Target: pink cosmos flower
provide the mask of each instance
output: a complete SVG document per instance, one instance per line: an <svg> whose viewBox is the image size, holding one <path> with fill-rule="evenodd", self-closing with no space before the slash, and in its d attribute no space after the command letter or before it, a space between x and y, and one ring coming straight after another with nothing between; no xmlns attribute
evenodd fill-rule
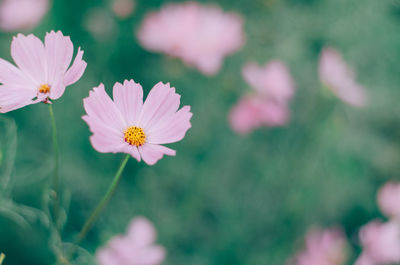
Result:
<svg viewBox="0 0 400 265"><path fill-rule="evenodd" d="M139 161L143 159L147 164L152 165L154 164L165 155L175 156L175 151L162 145L179 141L183 138L187 131L191 126L190 120L192 116L189 106L184 106L178 111L180 103L180 96L175 92L175 88L167 84L159 83L155 85L149 93L145 102L143 104L143 88L132 80L122 83L115 83L113 90L113 95L114 101L106 94L103 84L93 89L90 93L88 97L84 99L84 106L87 113L83 118L89 126L93 134L90 139L93 146L97 151L105 153L110 152L114 153L121 152L129 154Z"/></svg>
<svg viewBox="0 0 400 265"><path fill-rule="evenodd" d="M381 210L386 216L398 219L400 220L400 183L388 182L379 190L378 195L378 203Z"/></svg>
<svg viewBox="0 0 400 265"><path fill-rule="evenodd" d="M256 128L263 126L279 126L283 125L288 122L289 118L289 114L288 107L283 103L275 102L271 100L266 100L259 97L252 95L254 96L246 96L239 100L239 101L232 109L229 116L229 121L232 128L236 132L241 134L245 134L249 133Z"/></svg>
<svg viewBox="0 0 400 265"><path fill-rule="evenodd" d="M30 29L36 26L47 12L49 8L49 0L2 0L0 3L0 28L5 31L14 31L21 30Z"/></svg>
<svg viewBox="0 0 400 265"><path fill-rule="evenodd" d="M56 32L53 31L46 34L44 45L38 38L31 34L27 36L20 34L13 38L11 45L11 54L14 61L18 67L0 58L0 100L0 112L3 113L23 107L27 105L37 103L42 101L46 102L50 99L55 100L62 96L66 87L78 81L85 71L86 66L86 62L82 60L83 52L79 48L73 64L69 68L73 55L73 45L69 37L64 36L60 31Z"/></svg>
<svg viewBox="0 0 400 265"><path fill-rule="evenodd" d="M364 88L355 81L355 75L353 71L344 61L340 54L335 50L331 48L324 48L320 57L319 66L319 76L322 83L326 86L339 98L343 101L349 104L357 107L361 107L366 105L367 101L367 96Z"/></svg>
<svg viewBox="0 0 400 265"><path fill-rule="evenodd" d="M288 69L284 63L278 60L274 60L261 67L254 63L249 63L245 65L242 69L242 73L243 77L249 85L255 89L260 94L272 99L282 102L289 100L294 94L295 89L293 80Z"/></svg>
<svg viewBox="0 0 400 265"><path fill-rule="evenodd" d="M156 265L161 264L164 259L166 254L164 248L160 246L154 245L156 234L154 227L148 220L142 217L134 218L129 226L126 236L116 236L110 240L107 246L99 249L96 254L97 259L100 265Z"/></svg>
<svg viewBox="0 0 400 265"><path fill-rule="evenodd" d="M345 263L347 259L347 245L345 237L342 231L337 229L330 229L324 230L316 229L312 229L307 233L306 240L306 249L302 252L298 254L296 258L297 262L296 265L340 265Z"/></svg>
<svg viewBox="0 0 400 265"><path fill-rule="evenodd" d="M188 2L180 4L169 4L165 6L158 12L150 13L144 20L138 34L138 38L140 42L146 49L157 52L161 52L171 56L181 58L188 66L193 66L206 75L212 75L217 73L221 67L224 57L237 51L243 46L245 39L243 29L243 21L241 17L234 13L224 13L218 6L203 6L196 2Z"/></svg>
<svg viewBox="0 0 400 265"><path fill-rule="evenodd" d="M382 265L387 264L400 263L400 224L395 222L390 222L382 223L378 221L372 221L363 227L360 231L360 240L363 247L363 253L360 257L359 265L360 264L370 261L373 264L378 264Z"/></svg>

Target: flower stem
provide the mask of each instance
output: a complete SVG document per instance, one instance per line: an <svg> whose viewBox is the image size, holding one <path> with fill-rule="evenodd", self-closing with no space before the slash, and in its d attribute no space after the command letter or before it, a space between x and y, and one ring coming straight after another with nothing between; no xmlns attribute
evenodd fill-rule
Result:
<svg viewBox="0 0 400 265"><path fill-rule="evenodd" d="M119 183L121 178L121 175L129 159L130 155L126 154L117 172L116 173L112 182L106 193L95 209L87 220L80 233L76 242L76 244L78 244L84 239L86 235L93 225L99 215L110 200L113 195L114 194Z"/></svg>
<svg viewBox="0 0 400 265"><path fill-rule="evenodd" d="M5 254L1 253L0 254L0 265L2 264L5 258Z"/></svg>
<svg viewBox="0 0 400 265"><path fill-rule="evenodd" d="M52 137L55 159L54 157L55 162L54 175L53 182L53 186L55 193L55 195L53 207L54 221L57 227L59 215L59 181L60 183L59 176L59 150L57 136L57 131L54 113L53 110L52 104L48 104L51 122L52 130Z"/></svg>

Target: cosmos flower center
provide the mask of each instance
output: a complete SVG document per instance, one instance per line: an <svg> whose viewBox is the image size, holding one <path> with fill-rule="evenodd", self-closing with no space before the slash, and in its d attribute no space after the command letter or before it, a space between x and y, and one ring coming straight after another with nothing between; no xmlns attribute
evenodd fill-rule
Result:
<svg viewBox="0 0 400 265"><path fill-rule="evenodd" d="M132 127L128 127L124 132L124 141L131 145L135 145L137 147L141 146L145 143L146 139L146 136L142 128L135 126L130 126Z"/></svg>
<svg viewBox="0 0 400 265"><path fill-rule="evenodd" d="M38 93L43 93L45 94L50 92L50 86L48 84L44 84L40 86L38 90L40 92Z"/></svg>

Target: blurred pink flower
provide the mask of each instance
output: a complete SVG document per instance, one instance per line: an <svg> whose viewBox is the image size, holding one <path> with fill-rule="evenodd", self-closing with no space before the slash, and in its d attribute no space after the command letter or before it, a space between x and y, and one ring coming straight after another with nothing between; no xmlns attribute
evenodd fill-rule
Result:
<svg viewBox="0 0 400 265"><path fill-rule="evenodd" d="M131 15L135 8L136 2L135 0L113 0L112 3L112 9L116 16L117 16L120 18L125 18Z"/></svg>
<svg viewBox="0 0 400 265"><path fill-rule="evenodd" d="M106 42L115 39L118 34L119 29L112 14L108 10L104 8L90 8L86 13L83 21L83 25L86 30L94 37L98 39L98 40L102 42Z"/></svg>
<svg viewBox="0 0 400 265"><path fill-rule="evenodd" d="M342 231L338 229L328 229L324 230L316 229L312 229L307 233L306 240L306 249L302 252L297 255L296 260L298 265L340 265L345 263L347 259L347 243L344 235Z"/></svg>
<svg viewBox="0 0 400 265"><path fill-rule="evenodd" d="M146 219L142 217L134 218L128 227L127 235L123 236L116 236L111 239L106 247L100 248L95 254L100 265L156 265L161 264L164 259L166 254L164 248L154 244L156 237L156 233L152 224Z"/></svg>
<svg viewBox="0 0 400 265"><path fill-rule="evenodd" d="M376 265L367 255L363 254L359 256L355 263L355 265Z"/></svg>
<svg viewBox="0 0 400 265"><path fill-rule="evenodd" d="M229 121L233 130L239 133L244 134L248 133L257 128L263 126L281 126L289 122L290 112L288 105L291 98L294 94L294 83L287 67L283 62L277 60L267 63L265 66L261 67L253 63L247 63L242 69L242 73L244 78L254 90L252 94L243 96L230 112Z"/></svg>
<svg viewBox="0 0 400 265"><path fill-rule="evenodd" d="M36 26L47 12L49 8L49 0L2 0L0 3L0 28L5 31L15 31L27 29L30 29Z"/></svg>
<svg viewBox="0 0 400 265"><path fill-rule="evenodd" d="M289 113L288 108L285 104L264 99L253 95L254 96L246 96L239 100L239 101L232 109L230 113L229 119L232 129L238 133L242 134L246 134L259 127L264 126L278 126L283 125L287 123L289 119Z"/></svg>
<svg viewBox="0 0 400 265"><path fill-rule="evenodd" d="M237 51L243 46L245 39L243 28L243 20L238 14L232 13L225 13L219 7L213 6L203 6L196 2L187 2L180 4L169 4L165 6L158 12L150 13L144 20L138 34L138 38L141 44L147 49L152 51L161 52L171 56L180 58L188 65L193 66L206 75L211 75L215 74L220 70L224 57Z"/></svg>
<svg viewBox="0 0 400 265"><path fill-rule="evenodd" d="M274 60L261 67L254 63L249 63L245 65L242 69L242 73L245 80L249 84L260 94L278 101L283 102L289 100L293 96L295 88L294 87L294 83L288 69L284 63L278 60Z"/></svg>
<svg viewBox="0 0 400 265"><path fill-rule="evenodd" d="M129 154L139 161L143 159L147 164L152 165L154 164L165 155L175 156L176 151L161 145L180 141L184 137L187 131L191 126L190 120L192 116L189 106L184 106L178 111L180 103L180 96L175 92L175 88L167 84L159 83L155 85L149 93L145 102L143 104L143 90L140 84L135 83L132 79L129 81L125 80L124 84L118 83L115 84L113 90L113 102L105 91L103 83L91 91L88 97L84 99L84 107L87 113L83 118L89 126L93 134L90 139L93 146L97 151L104 153L112 152L113 153L121 152Z"/></svg>
<svg viewBox="0 0 400 265"><path fill-rule="evenodd" d="M399 219L400 221L400 183L388 182L379 190L378 195L378 203L381 210L386 216Z"/></svg>
<svg viewBox="0 0 400 265"><path fill-rule="evenodd" d="M27 105L37 103L42 101L46 102L50 99L56 100L63 95L66 87L78 81L83 74L86 68L86 62L82 60L83 52L79 48L73 64L69 68L73 55L73 45L69 37L65 36L60 31L56 32L52 31L46 34L44 45L37 37L31 34L27 36L20 34L13 38L11 45L11 55L18 68L12 64L0 58L0 90L0 112L3 113L23 107Z"/></svg>
<svg viewBox="0 0 400 265"><path fill-rule="evenodd" d="M367 101L367 96L364 88L355 81L355 75L352 69L350 69L341 56L337 51L331 48L324 48L320 57L319 66L319 76L322 83L326 86L339 98L343 101L349 104L357 107L361 107L366 105Z"/></svg>
<svg viewBox="0 0 400 265"><path fill-rule="evenodd" d="M371 261L372 264L381 264L379 265L387 264L400 263L400 224L395 222L382 223L378 221L372 221L363 227L360 231L360 240L363 247L363 253L360 258L359 264L365 264L360 262L366 262Z"/></svg>

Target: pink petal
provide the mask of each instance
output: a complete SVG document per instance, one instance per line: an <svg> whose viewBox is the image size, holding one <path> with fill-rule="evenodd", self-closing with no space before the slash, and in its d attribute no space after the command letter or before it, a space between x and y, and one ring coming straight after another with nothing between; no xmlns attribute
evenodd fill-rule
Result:
<svg viewBox="0 0 400 265"><path fill-rule="evenodd" d="M324 230L312 228L307 234L306 239L306 249L299 253L296 258L297 262L295 263L298 265L340 265L345 264L348 257L347 250L346 239L342 231L336 228L332 229L326 229Z"/></svg>
<svg viewBox="0 0 400 265"><path fill-rule="evenodd" d="M187 131L191 126L190 120L193 114L190 111L190 106L183 106L179 111L158 123L157 125L151 128L148 132L148 142L152 144L162 144L173 143L182 140L185 135Z"/></svg>
<svg viewBox="0 0 400 265"><path fill-rule="evenodd" d="M32 99L36 96L37 92L34 90L28 88L15 86L11 85L0 85L0 113L5 113L22 107L28 105L35 103Z"/></svg>
<svg viewBox="0 0 400 265"><path fill-rule="evenodd" d="M127 125L119 110L111 99L105 91L103 83L89 92L89 97L84 99L84 107L89 117L96 119L96 121L104 123L109 127L113 128L117 131L122 133L127 127Z"/></svg>
<svg viewBox="0 0 400 265"><path fill-rule="evenodd" d="M113 253L112 249L109 249L105 248L97 251L96 256L96 258L99 263L99 265L121 265L118 256Z"/></svg>
<svg viewBox="0 0 400 265"><path fill-rule="evenodd" d="M364 253L376 263L379 264L389 264L396 263L396 264L400 262L400 228L398 223L394 221L390 221L385 223L382 223L378 221L372 221L363 227L362 227L359 233L361 244L362 242Z"/></svg>
<svg viewBox="0 0 400 265"><path fill-rule="evenodd" d="M49 0L2 0L0 3L0 29L7 31L17 31L31 28L37 25L48 10L49 6Z"/></svg>
<svg viewBox="0 0 400 265"><path fill-rule="evenodd" d="M69 36L64 36L60 30L56 32L52 31L46 34L45 39L45 46L47 61L49 81L51 82L53 77L59 75L60 72L64 74L71 62L73 53L73 45L71 41Z"/></svg>
<svg viewBox="0 0 400 265"><path fill-rule="evenodd" d="M288 108L287 104L279 102L270 101L266 101L261 104L263 104L260 110L260 118L263 124L272 127L277 126L281 126L287 123L288 123L290 114L289 108Z"/></svg>
<svg viewBox="0 0 400 265"><path fill-rule="evenodd" d="M20 69L32 80L35 85L39 88L39 86L46 83L47 72L45 50L42 42L38 38L31 34L27 36L21 35L23 34L18 34L17 37L14 37L11 46L11 54L15 62Z"/></svg>
<svg viewBox="0 0 400 265"><path fill-rule="evenodd" d="M253 130L258 127L262 125L262 119L260 113L261 113L259 105L257 100L252 97L243 97L231 110L229 116L229 122L232 129L236 132L241 134L245 134L249 133Z"/></svg>
<svg viewBox="0 0 400 265"><path fill-rule="evenodd" d="M97 118L97 117L86 115L81 118L89 125L89 127L91 132L94 133L101 133L106 132L106 134L104 135L111 134L116 135L114 136L119 138L117 139L123 140L123 132L116 129L117 128L112 127Z"/></svg>
<svg viewBox="0 0 400 265"><path fill-rule="evenodd" d="M319 72L319 77L322 83L330 89L338 98L347 103L356 107L364 107L367 103L367 96L365 88L357 83L355 79L355 75L353 71L346 63L339 52L332 48L327 47L323 49L320 57L318 70Z"/></svg>
<svg viewBox="0 0 400 265"><path fill-rule="evenodd" d="M119 236L115 236L110 240L108 244L111 250L112 249L114 253L115 254L116 254L120 256L120 257L125 256L135 248L137 247L135 246L134 246L130 240L130 238L126 236L118 235Z"/></svg>
<svg viewBox="0 0 400 265"><path fill-rule="evenodd" d="M128 231L128 235L132 243L136 246L146 246L152 244L155 240L156 236L156 232L154 227L146 218L142 217L135 217L137 218L133 219L129 225Z"/></svg>
<svg viewBox="0 0 400 265"><path fill-rule="evenodd" d="M379 190L378 195L378 203L379 207L381 210L387 217L392 218L396 218L400 220L400 183L392 182L388 182Z"/></svg>
<svg viewBox="0 0 400 265"><path fill-rule="evenodd" d="M47 83L51 86L50 95L50 99L56 99L60 97L63 93L65 89L64 80L64 75L72 59L73 51L73 45L69 37L64 36L60 31L56 32L52 31L46 34L45 39L45 47L47 62Z"/></svg>
<svg viewBox="0 0 400 265"><path fill-rule="evenodd" d="M114 137L113 139L110 134L106 135L105 136L106 131L102 134L98 133L93 135L90 137L90 141L92 145L95 150L101 153L115 153L122 152L123 148L124 148L124 144L119 141Z"/></svg>
<svg viewBox="0 0 400 265"><path fill-rule="evenodd" d="M293 96L295 88L293 80L287 67L284 63L278 60L274 60L269 62L264 66L259 66L254 63L249 63L244 66L242 70L242 74L247 83L248 83L259 93L269 98L273 99L277 101L282 102L289 100Z"/></svg>
<svg viewBox="0 0 400 265"><path fill-rule="evenodd" d="M206 75L211 76L217 74L221 67L223 62L223 57L218 56L216 55L212 55L214 56L206 57L206 56L199 58L196 59L194 63L193 63L189 61L186 63L190 64L194 64L199 70L201 72Z"/></svg>
<svg viewBox="0 0 400 265"><path fill-rule="evenodd" d="M81 118L89 125L91 132L94 134L89 138L94 148L99 152L105 153L110 152L114 153L118 152L122 152L122 151L126 144L123 138L123 133L114 129L114 128L108 126L104 123L91 116L86 115Z"/></svg>
<svg viewBox="0 0 400 265"><path fill-rule="evenodd" d="M160 246L150 246L152 247L144 248L135 258L135 264L146 265L156 265L160 264L164 261L166 254L166 252L164 248Z"/></svg>
<svg viewBox="0 0 400 265"><path fill-rule="evenodd" d="M175 89L168 84L164 84L160 82L155 85L149 93L143 106L141 114L138 121L138 125L147 131L158 122L162 120L176 112L179 106L180 102L180 95L175 93Z"/></svg>
<svg viewBox="0 0 400 265"><path fill-rule="evenodd" d="M0 58L0 83L20 86L23 87L30 88L33 90L37 91L36 87L30 79L26 77L26 75L19 69L10 63Z"/></svg>
<svg viewBox="0 0 400 265"><path fill-rule="evenodd" d="M122 152L129 154L139 162L141 161L140 153L139 152L137 147L135 146L130 145L127 143L126 142L121 151Z"/></svg>
<svg viewBox="0 0 400 265"><path fill-rule="evenodd" d="M260 95L251 95L249 96L244 96L232 109L229 116L229 121L233 130L241 134L246 134L263 125L271 127L285 125L289 120L289 109L286 102L276 102Z"/></svg>
<svg viewBox="0 0 400 265"><path fill-rule="evenodd" d="M259 67L257 64L253 63L248 63L242 67L242 74L245 81L251 86L255 88L260 86L259 81L261 79L262 75L260 74Z"/></svg>
<svg viewBox="0 0 400 265"><path fill-rule="evenodd" d="M137 121L142 109L143 101L143 90L140 84L135 83L132 79L129 81L125 80L123 86L120 82L115 84L113 90L113 96L115 104L118 108L125 119L128 125L134 125Z"/></svg>
<svg viewBox="0 0 400 265"><path fill-rule="evenodd" d="M141 156L144 161L149 165L153 165L165 155L174 156L176 155L176 151L161 145L158 145L147 143L138 148Z"/></svg>
<svg viewBox="0 0 400 265"><path fill-rule="evenodd" d="M337 90L337 96L342 100L347 103L356 107L363 107L367 104L368 98L367 100L367 95L364 87L357 83L353 80L347 80L348 84L343 84L343 88L345 88L346 86L347 91L343 90ZM343 80L343 83L345 83L345 80Z"/></svg>
<svg viewBox="0 0 400 265"><path fill-rule="evenodd" d="M77 54L74 61L72 65L65 74L64 78L64 82L65 86L68 86L78 81L82 76L86 68L87 64L83 59L82 61L83 53L84 53L79 46Z"/></svg>
<svg viewBox="0 0 400 265"><path fill-rule="evenodd" d="M54 100L58 99L59 98L64 94L66 87L64 84L63 79L64 78L57 78L57 80L53 82L50 86L51 86L49 97Z"/></svg>
<svg viewBox="0 0 400 265"><path fill-rule="evenodd" d="M363 252L360 257L358 257L357 261L356 259L355 265L376 265L374 261L365 254Z"/></svg>
<svg viewBox="0 0 400 265"><path fill-rule="evenodd" d="M155 237L155 230L151 223L146 219L142 217L134 218L129 226L127 236L116 236L111 239L106 247L98 249L96 253L97 259L101 265L159 265L165 258L166 252L164 248L153 244Z"/></svg>

